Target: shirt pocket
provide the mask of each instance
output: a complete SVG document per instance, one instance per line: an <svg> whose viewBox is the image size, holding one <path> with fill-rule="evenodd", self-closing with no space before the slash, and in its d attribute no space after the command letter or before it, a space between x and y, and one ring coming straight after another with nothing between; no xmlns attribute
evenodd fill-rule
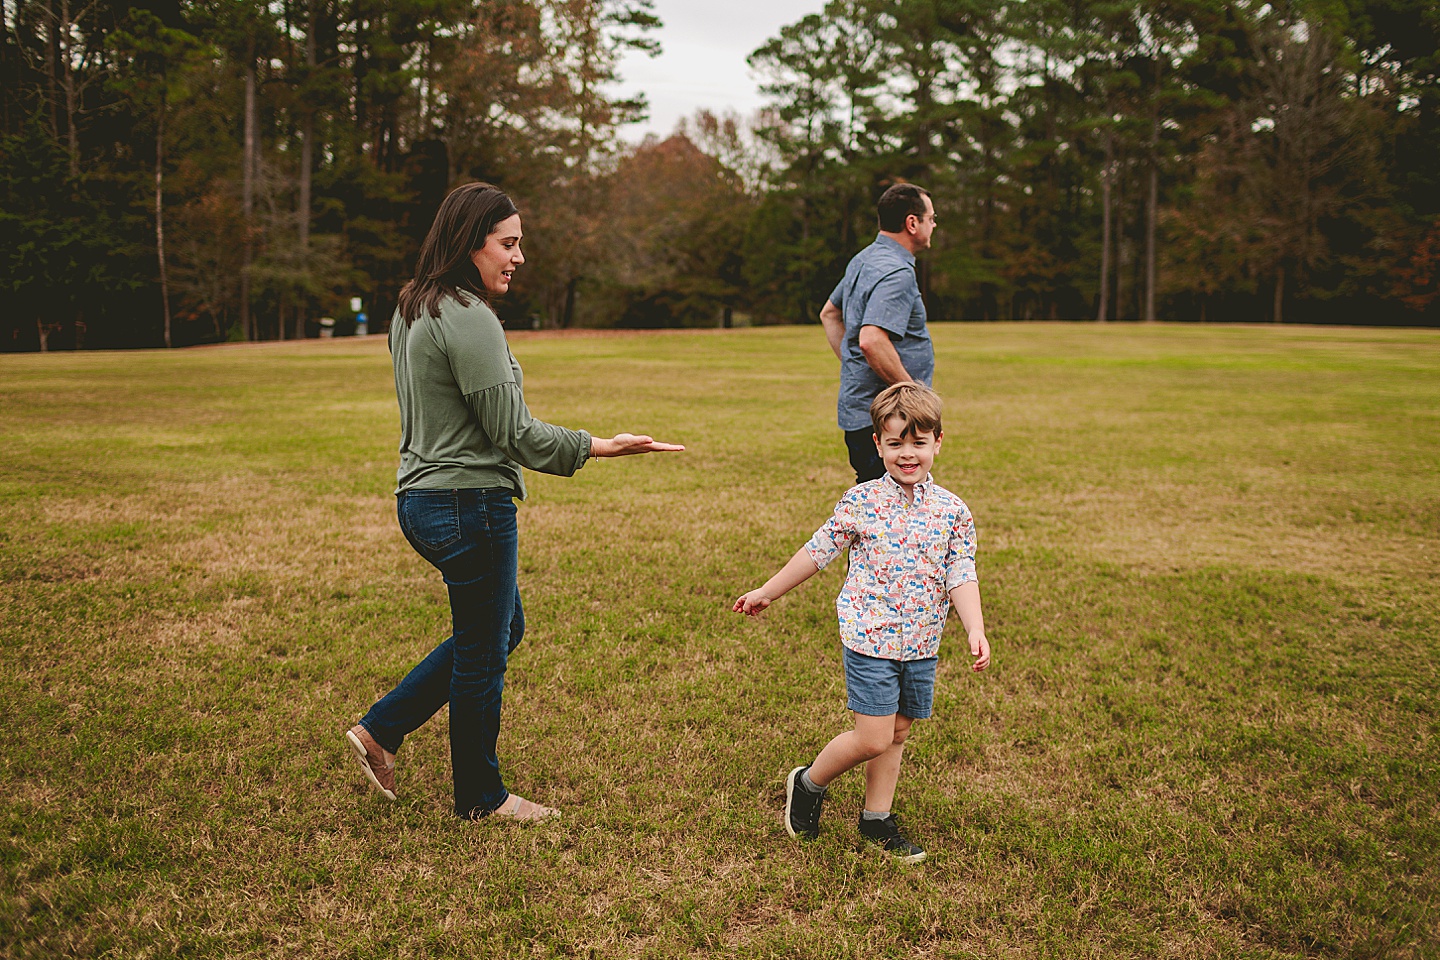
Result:
<svg viewBox="0 0 1440 960"><path fill-rule="evenodd" d="M937 537L925 537L917 552L920 561L919 566L925 575L943 584L945 566L949 545L945 538Z"/></svg>

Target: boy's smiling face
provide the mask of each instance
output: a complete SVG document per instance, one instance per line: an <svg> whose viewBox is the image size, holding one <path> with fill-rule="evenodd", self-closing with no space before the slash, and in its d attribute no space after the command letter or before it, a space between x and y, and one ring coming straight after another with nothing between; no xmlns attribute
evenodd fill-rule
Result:
<svg viewBox="0 0 1440 960"><path fill-rule="evenodd" d="M936 455L939 451L943 434L926 431L913 431L906 433L907 422L899 416L892 416L885 421L880 435L876 437L876 444L887 471L892 478L908 491L929 475Z"/></svg>

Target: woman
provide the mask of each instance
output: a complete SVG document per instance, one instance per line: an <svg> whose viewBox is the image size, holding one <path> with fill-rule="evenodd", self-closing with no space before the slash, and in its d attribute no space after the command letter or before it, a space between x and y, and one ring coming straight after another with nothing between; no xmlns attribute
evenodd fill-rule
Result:
<svg viewBox="0 0 1440 960"><path fill-rule="evenodd" d="M401 529L414 550L441 571L449 592L453 635L437 647L345 734L371 784L393 801L395 756L404 738L448 702L455 813L466 820L492 815L524 820L542 819L560 813L506 791L495 752L507 658L523 637L524 621L517 583L518 554L515 498L526 496L521 468L570 477L590 458L685 449L627 433L606 440L532 419L524 401L521 372L488 300L507 292L514 272L523 263L521 218L510 198L493 186L476 182L456 188L443 202L420 251L414 280L403 289L389 335L402 427L396 506Z"/></svg>

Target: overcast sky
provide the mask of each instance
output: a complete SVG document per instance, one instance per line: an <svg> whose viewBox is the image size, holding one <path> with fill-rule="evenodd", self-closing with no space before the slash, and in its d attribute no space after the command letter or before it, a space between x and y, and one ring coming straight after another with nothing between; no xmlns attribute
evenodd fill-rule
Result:
<svg viewBox="0 0 1440 960"><path fill-rule="evenodd" d="M779 32L780 27L822 10L825 0L655 0L654 9L664 26L651 34L663 46L660 56L653 58L632 54L621 61L622 92L644 91L650 103L650 121L627 128L622 135L635 142L651 131L663 137L672 132L677 121L704 106L718 113L731 108L746 116L763 103L745 57Z"/></svg>

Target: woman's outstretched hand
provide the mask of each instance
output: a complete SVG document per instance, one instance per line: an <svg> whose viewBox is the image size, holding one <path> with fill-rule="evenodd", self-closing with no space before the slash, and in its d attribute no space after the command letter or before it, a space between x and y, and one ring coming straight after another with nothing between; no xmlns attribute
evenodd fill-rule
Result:
<svg viewBox="0 0 1440 960"><path fill-rule="evenodd" d="M654 452L681 452L685 450L685 446L660 442L648 436L623 433L609 439L592 437L591 456L599 458L617 457Z"/></svg>

